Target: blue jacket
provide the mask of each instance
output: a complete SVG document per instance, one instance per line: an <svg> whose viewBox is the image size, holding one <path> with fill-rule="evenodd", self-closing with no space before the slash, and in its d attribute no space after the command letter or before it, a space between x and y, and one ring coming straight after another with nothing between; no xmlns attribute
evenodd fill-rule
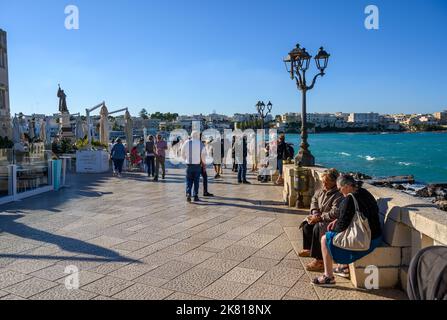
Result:
<svg viewBox="0 0 447 320"><path fill-rule="evenodd" d="M111 155L112 159L119 160L124 160L126 156L126 150L123 144L122 143L116 144L114 144L111 151Z"/></svg>

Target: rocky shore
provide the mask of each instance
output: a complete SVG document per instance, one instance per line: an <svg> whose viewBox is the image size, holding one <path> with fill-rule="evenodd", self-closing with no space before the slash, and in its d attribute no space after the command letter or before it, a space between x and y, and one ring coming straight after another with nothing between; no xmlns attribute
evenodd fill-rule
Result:
<svg viewBox="0 0 447 320"><path fill-rule="evenodd" d="M432 201L440 210L447 211L447 183L433 184L426 185L422 184L417 184L414 176L394 176L382 178L374 178L362 173L357 172L355 173L350 173L355 179L367 182L368 183L377 187L390 188L401 191L416 197L425 198Z"/></svg>

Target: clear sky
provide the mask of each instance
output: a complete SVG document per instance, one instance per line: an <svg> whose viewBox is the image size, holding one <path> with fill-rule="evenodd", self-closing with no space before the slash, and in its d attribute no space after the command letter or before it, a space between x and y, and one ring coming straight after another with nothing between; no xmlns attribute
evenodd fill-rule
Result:
<svg viewBox="0 0 447 320"><path fill-rule="evenodd" d="M288 0L60 0L0 0L0 27L8 32L11 106L12 112L37 113L57 113L58 101L56 95L58 82L66 90L69 110L76 113L105 100L110 110L128 106L134 115L144 107L149 111L176 112L183 114L210 113L214 110L224 114L254 112L257 100L272 100L275 114L300 111L300 94L286 72L282 59L298 42L314 54L322 44L332 55L326 75L309 94L308 103L309 112L370 112L391 113L406 112L429 113L447 108L447 0L322 0L316 1ZM368 30L364 27L365 7L370 4L376 4L380 11L380 30ZM65 30L65 5L76 4L80 11L80 30ZM310 73L316 72L314 65Z"/></svg>

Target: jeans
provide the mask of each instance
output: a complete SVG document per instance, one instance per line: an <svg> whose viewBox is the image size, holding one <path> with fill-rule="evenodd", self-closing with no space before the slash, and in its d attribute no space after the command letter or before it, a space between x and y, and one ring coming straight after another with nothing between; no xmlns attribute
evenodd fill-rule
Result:
<svg viewBox="0 0 447 320"><path fill-rule="evenodd" d="M318 223L314 225L309 225L311 224L306 223L303 228L303 250L311 250L311 257L319 260L323 260L321 248L321 241L320 224Z"/></svg>
<svg viewBox="0 0 447 320"><path fill-rule="evenodd" d="M155 156L147 156L146 158L147 170L148 176L150 176L154 177L155 175Z"/></svg>
<svg viewBox="0 0 447 320"><path fill-rule="evenodd" d="M243 182L247 180L246 176L247 172L247 162L244 158L243 164L239 164L238 167L238 182Z"/></svg>
<svg viewBox="0 0 447 320"><path fill-rule="evenodd" d="M186 171L186 192L187 196L192 196L197 197L199 192L200 176L202 172L202 167L199 163L198 165L188 165ZM193 193L192 194L192 189L194 185Z"/></svg>
<svg viewBox="0 0 447 320"><path fill-rule="evenodd" d="M114 165L115 171L117 171L120 175L122 172L124 161L124 159L112 159Z"/></svg>
<svg viewBox="0 0 447 320"><path fill-rule="evenodd" d="M160 165L162 169L162 175L163 179L165 176L165 157L157 156L156 157L155 175L155 176L157 179L159 175Z"/></svg>

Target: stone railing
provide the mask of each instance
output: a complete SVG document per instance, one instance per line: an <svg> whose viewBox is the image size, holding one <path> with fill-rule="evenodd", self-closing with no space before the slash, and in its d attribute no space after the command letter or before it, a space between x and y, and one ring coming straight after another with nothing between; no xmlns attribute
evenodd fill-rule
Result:
<svg viewBox="0 0 447 320"><path fill-rule="evenodd" d="M371 192L378 201L383 228L384 245L367 257L351 265L351 281L358 287L364 287L364 280L367 275L364 271L367 266L372 265L379 267L380 287L394 287L400 284L402 288L406 289L408 265L417 252L426 247L436 245L447 245L447 212L437 209L435 205L424 199L414 197L392 189L375 187L365 183L364 188ZM296 205L297 194L294 188L294 165L285 165L284 201L292 207ZM312 195L321 185L321 178L324 168L311 167L310 172L310 190L305 194L304 201L307 206Z"/></svg>

